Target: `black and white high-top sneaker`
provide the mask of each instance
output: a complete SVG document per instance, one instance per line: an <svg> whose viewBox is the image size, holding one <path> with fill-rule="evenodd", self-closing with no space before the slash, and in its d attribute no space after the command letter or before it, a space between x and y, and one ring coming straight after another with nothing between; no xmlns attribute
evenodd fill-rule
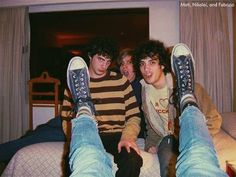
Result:
<svg viewBox="0 0 236 177"><path fill-rule="evenodd" d="M90 93L89 86L90 78L87 65L84 60L80 57L73 57L70 61L67 70L67 84L72 95L73 100L75 105L75 109L78 113L80 109L86 109L92 114L90 115L95 115L95 108L92 102Z"/></svg>
<svg viewBox="0 0 236 177"><path fill-rule="evenodd" d="M172 51L171 58L171 64L172 70L176 76L178 97L180 107L180 111L182 112L186 106L191 105L197 106L198 107L196 99L194 93L194 75L195 63L194 59L190 50L185 44L180 43L176 45L175 45Z"/></svg>

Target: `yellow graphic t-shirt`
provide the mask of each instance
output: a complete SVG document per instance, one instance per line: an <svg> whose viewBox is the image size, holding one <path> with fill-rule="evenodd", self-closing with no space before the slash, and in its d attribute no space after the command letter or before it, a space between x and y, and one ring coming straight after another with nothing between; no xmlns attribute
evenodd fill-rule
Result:
<svg viewBox="0 0 236 177"><path fill-rule="evenodd" d="M165 87L158 89L152 86L150 90L151 94L151 99L150 97L151 102L155 108L155 109L160 116L161 117L162 125L163 126L166 133L169 132L169 125L168 108L169 102L168 98L169 94L168 93L168 89L167 84Z"/></svg>

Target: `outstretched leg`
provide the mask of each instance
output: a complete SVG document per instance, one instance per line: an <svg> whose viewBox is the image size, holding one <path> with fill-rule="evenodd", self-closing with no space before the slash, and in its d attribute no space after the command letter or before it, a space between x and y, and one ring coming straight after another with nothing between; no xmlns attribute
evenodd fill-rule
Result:
<svg viewBox="0 0 236 177"><path fill-rule="evenodd" d="M194 95L194 60L192 56L191 52L188 47L184 44L177 44L174 48L172 52L171 59L172 69L176 76L177 82L179 103L181 114L180 119L180 127L179 148L180 154L178 157L176 168L177 169L176 176L183 177L197 176L202 177L226 177L227 175L220 169L219 164L211 137L207 128L204 115L202 113L198 108L197 102Z"/></svg>
<svg viewBox="0 0 236 177"><path fill-rule="evenodd" d="M70 146L69 162L71 171L72 171L71 176L82 177L112 177L112 165L111 160L108 156L104 148L98 133L97 124L94 118L95 113L95 109L91 99L89 88L89 75L87 66L83 59L79 57L73 57L68 65L67 74L67 80L68 86L71 92L73 100L75 104L75 109L77 112L76 117L72 121L72 134Z"/></svg>

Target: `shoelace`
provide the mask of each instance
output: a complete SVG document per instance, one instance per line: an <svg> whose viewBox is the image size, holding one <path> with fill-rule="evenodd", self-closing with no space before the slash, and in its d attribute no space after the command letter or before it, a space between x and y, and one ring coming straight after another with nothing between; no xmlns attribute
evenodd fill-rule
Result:
<svg viewBox="0 0 236 177"><path fill-rule="evenodd" d="M83 76L84 78L84 73L81 73L80 78L77 78L77 75L73 73L72 77L73 77L75 84L76 95L79 100L79 96L83 95L86 99L87 96L87 92L86 91L84 79ZM80 79L80 83L79 85L79 81Z"/></svg>
<svg viewBox="0 0 236 177"><path fill-rule="evenodd" d="M179 70L180 74L181 84L179 90L180 88L182 92L185 92L186 90L190 90L191 93L192 91L192 86L190 72L189 68L190 69L189 65L190 65L189 61L188 61L190 56L179 56L182 57L186 57L180 61L180 59L177 63L180 71Z"/></svg>

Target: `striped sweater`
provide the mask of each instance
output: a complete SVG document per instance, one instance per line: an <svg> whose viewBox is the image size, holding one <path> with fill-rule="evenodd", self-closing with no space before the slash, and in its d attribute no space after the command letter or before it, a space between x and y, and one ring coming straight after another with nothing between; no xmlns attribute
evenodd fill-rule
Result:
<svg viewBox="0 0 236 177"><path fill-rule="evenodd" d="M91 78L89 86L91 95L96 111L96 118L98 122L98 128L100 133L109 133L122 132L122 139L129 139L136 140L140 129L140 113L138 105L131 86L128 80L123 76L114 72L108 72L106 76L96 79ZM66 89L64 92L64 98L61 112L61 116L63 120L63 129L68 138L70 138L70 132L71 130L70 119L75 116L70 114L73 106L73 101L70 92Z"/></svg>

